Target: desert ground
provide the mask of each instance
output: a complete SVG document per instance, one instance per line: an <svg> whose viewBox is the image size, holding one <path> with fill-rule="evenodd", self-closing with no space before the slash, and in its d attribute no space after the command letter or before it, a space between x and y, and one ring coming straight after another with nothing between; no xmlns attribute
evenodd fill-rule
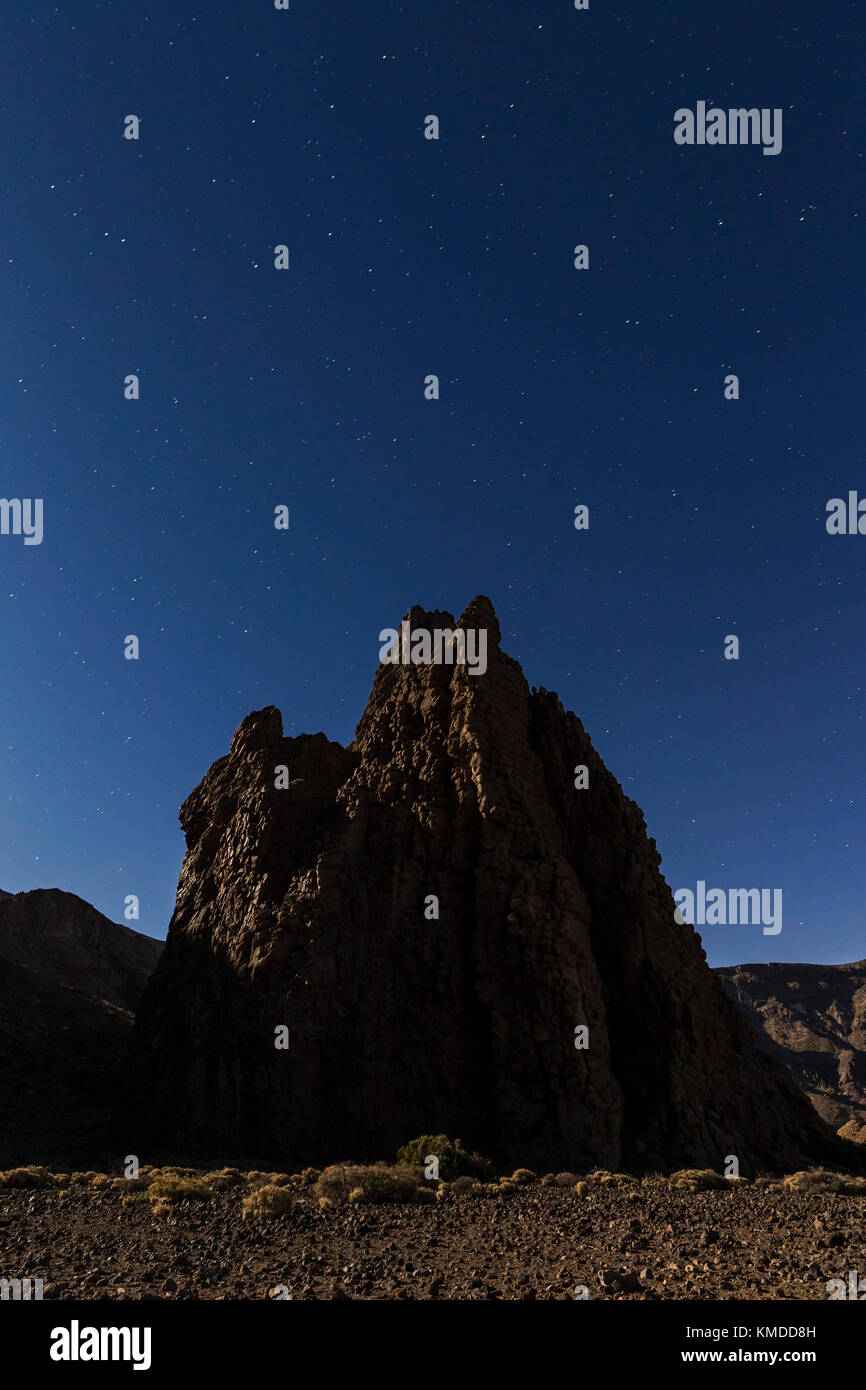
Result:
<svg viewBox="0 0 866 1390"><path fill-rule="evenodd" d="M777 1178L732 1180L707 1172L641 1177L610 1173L537 1175L521 1169L511 1178L482 1182L464 1176L451 1183L429 1182L421 1169L339 1166L295 1175L232 1170L152 1169L131 1180L94 1173L56 1174L34 1167L0 1175L0 1275L43 1279L44 1299L260 1300L269 1298L391 1300L533 1300L585 1298L608 1300L826 1300L828 1281L866 1270L866 1180L818 1170Z"/></svg>

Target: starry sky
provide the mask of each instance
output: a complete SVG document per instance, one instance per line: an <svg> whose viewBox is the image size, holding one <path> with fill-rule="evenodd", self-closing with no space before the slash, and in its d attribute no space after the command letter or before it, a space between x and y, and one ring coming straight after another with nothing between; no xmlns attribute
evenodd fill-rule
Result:
<svg viewBox="0 0 866 1390"><path fill-rule="evenodd" d="M864 536L828 536L826 502L866 486L863 454L862 98L853 76L863 8L845 1L737 0L722 6L467 0L362 5L343 0L206 4L18 0L1 19L0 495L45 500L42 545L0 535L1 888L63 887L121 921L127 894L140 897L139 931L165 935L184 847L176 811L251 709L278 704L286 729L350 741L375 676L381 628L395 626L413 602L458 613L480 592L493 599L507 652L581 717L607 765L644 812L670 886L783 889L783 932L769 938L754 924L703 929L710 963L864 958ZM783 109L783 148L677 146L673 113L698 103ZM126 635L140 637L140 660L123 659ZM740 660L723 659L726 635L739 636ZM724 399L727 374L739 375L740 400ZM126 115L140 117L139 140L123 138ZM289 247L289 270L274 269L274 246ZM273 528L279 504L290 508L289 532ZM127 375L139 376L140 400L124 399ZM575 245L589 247L589 269L574 269ZM439 400L424 399L427 375L440 377ZM576 505L589 506L589 529L574 529ZM439 140L424 139L429 114L439 117Z"/></svg>

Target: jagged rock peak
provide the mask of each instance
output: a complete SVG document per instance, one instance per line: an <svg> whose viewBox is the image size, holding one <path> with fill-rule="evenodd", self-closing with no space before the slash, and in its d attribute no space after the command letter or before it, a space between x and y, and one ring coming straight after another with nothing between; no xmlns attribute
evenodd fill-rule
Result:
<svg viewBox="0 0 866 1390"><path fill-rule="evenodd" d="M531 692L518 663L503 652L493 604L479 595L455 624L449 612L409 608L410 628L444 632L435 660L385 643L366 709L348 750L319 734L287 738L273 705L249 716L180 810L188 845L166 948L138 1012L117 1136L122 1149L248 1156L284 1164L385 1157L419 1133L452 1134L503 1161L579 1171L587 1165L722 1166L732 1153L746 1172L838 1157L844 1150L779 1065L759 1051L748 1023L708 969L698 935L675 920L675 906L641 812L601 761L579 719L543 688ZM279 1027L292 1039L285 1051L273 1046Z"/></svg>
<svg viewBox="0 0 866 1390"><path fill-rule="evenodd" d="M276 707L271 705L247 715L238 726L231 741L230 757L240 757L246 754L271 745L283 738L283 728L281 712Z"/></svg>
<svg viewBox="0 0 866 1390"><path fill-rule="evenodd" d="M488 633L488 644L499 646L501 639L501 630L491 600L483 595L479 595L469 603L460 618L458 625L464 628L474 627L486 629Z"/></svg>

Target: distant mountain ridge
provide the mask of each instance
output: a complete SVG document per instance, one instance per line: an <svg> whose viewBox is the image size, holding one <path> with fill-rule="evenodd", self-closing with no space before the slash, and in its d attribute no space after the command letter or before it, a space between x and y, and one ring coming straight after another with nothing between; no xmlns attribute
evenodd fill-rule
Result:
<svg viewBox="0 0 866 1390"><path fill-rule="evenodd" d="M741 1006L753 1025L761 1048L784 1063L824 1120L848 1139L866 1140L866 959L848 964L826 965L791 963L747 964L715 969L729 995Z"/></svg>
<svg viewBox="0 0 866 1390"><path fill-rule="evenodd" d="M13 895L0 889L0 1165L39 1162L64 1162L95 1154L106 1146L106 1123L119 1067L132 1027L134 1011L164 944L109 920L81 898L57 889L39 889Z"/></svg>

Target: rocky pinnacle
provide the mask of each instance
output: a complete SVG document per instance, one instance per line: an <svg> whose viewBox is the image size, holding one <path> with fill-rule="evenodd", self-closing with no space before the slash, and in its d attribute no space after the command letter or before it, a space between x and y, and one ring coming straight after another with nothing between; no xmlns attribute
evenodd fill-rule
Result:
<svg viewBox="0 0 866 1390"><path fill-rule="evenodd" d="M778 1063L757 1050L750 1027L707 966L698 934L675 921L673 900L640 810L603 765L581 723L551 691L530 690L518 664L500 650L500 629L488 598L472 601L456 627L486 632L486 670L443 661L380 663L354 742L346 749L321 734L285 738L277 708L252 712L180 810L187 846L167 945L138 1012L118 1113L117 1134L125 1152L254 1157L284 1165L393 1156L398 1146L422 1132L454 1135L501 1161L543 1168L711 1166L720 1170L732 1154L744 1172L792 1167L839 1156L843 1150ZM455 629L451 614L412 608L410 630Z"/></svg>

